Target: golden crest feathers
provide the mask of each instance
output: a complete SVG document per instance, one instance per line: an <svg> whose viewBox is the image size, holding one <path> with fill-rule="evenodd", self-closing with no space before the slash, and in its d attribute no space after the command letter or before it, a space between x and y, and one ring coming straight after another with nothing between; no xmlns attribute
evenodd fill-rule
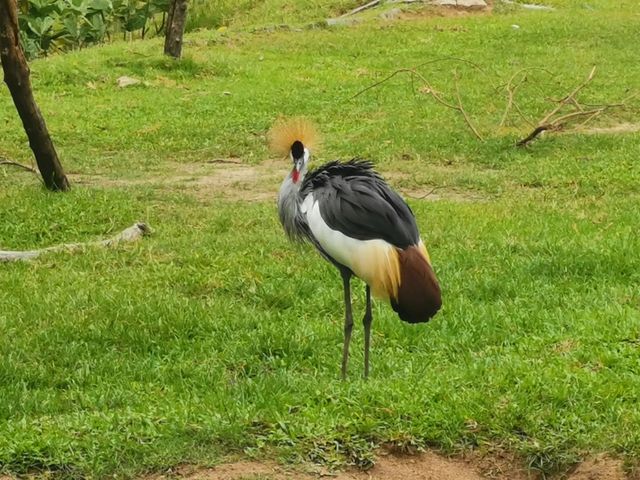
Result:
<svg viewBox="0 0 640 480"><path fill-rule="evenodd" d="M268 133L269 145L272 151L278 155L285 156L289 154L292 144L296 141L300 141L305 147L311 151L315 150L319 144L319 136L316 128L312 122L305 118L301 117L295 117L291 118L277 120Z"/></svg>

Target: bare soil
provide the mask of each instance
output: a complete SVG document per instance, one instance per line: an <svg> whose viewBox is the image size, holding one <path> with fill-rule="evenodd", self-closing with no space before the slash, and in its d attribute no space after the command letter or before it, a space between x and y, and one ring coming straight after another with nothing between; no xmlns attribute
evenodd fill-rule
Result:
<svg viewBox="0 0 640 480"><path fill-rule="evenodd" d="M578 466L568 478L571 480L619 480L629 478L625 474L622 461L606 456L600 456L595 458L586 460Z"/></svg>
<svg viewBox="0 0 640 480"><path fill-rule="evenodd" d="M144 185L186 191L200 200L205 202L217 199L238 200L251 202L268 201L275 201L280 184L288 172L289 162L269 160L257 165L244 164L238 159L216 159L208 162L194 163L173 163L165 165L142 178L117 178L110 176L75 174L69 175L73 183L99 187L123 187ZM442 188L435 189L413 185L399 188L402 194L409 198L431 201L447 200L457 202L477 201L482 199L478 194ZM407 175L393 172L384 172L392 185L400 178L406 179Z"/></svg>
<svg viewBox="0 0 640 480"><path fill-rule="evenodd" d="M640 124L634 123L621 123L616 125L600 127L585 127L574 130L568 133L595 134L593 135L604 134L636 133L640 131Z"/></svg>
<svg viewBox="0 0 640 480"><path fill-rule="evenodd" d="M474 455L461 458L446 457L433 452L426 452L416 455L396 455L387 453L381 454L373 468L365 472L353 469L340 472L330 472L309 467L306 469L283 466L273 462L241 461L219 465L213 468L200 468L185 466L170 472L152 477L146 480L161 480L177 478L187 480L317 480L321 478L332 478L337 480L537 480L544 478L536 472L529 472L516 460L503 455L495 457ZM606 456L600 456L588 460L577 466L571 474L556 476L569 480L629 480L623 469L622 461Z"/></svg>

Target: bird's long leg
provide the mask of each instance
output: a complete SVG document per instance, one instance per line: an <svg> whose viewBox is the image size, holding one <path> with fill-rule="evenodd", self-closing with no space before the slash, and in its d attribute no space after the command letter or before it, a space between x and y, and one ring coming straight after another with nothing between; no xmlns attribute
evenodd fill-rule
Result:
<svg viewBox="0 0 640 480"><path fill-rule="evenodd" d="M365 314L363 320L365 338L364 343L364 377L367 378L369 373L369 359L370 341L371 325L372 321L371 302L371 293L369 285L366 285L366 307Z"/></svg>
<svg viewBox="0 0 640 480"><path fill-rule="evenodd" d="M351 299L350 284L351 273L342 272L344 292L345 310L344 339L342 365L342 376L343 380L346 379L347 368L349 353L349 347L353 324Z"/></svg>

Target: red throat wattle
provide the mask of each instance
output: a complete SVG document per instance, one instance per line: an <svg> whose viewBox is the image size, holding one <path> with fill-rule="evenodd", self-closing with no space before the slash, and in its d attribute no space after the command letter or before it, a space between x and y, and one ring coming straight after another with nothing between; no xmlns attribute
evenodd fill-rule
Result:
<svg viewBox="0 0 640 480"><path fill-rule="evenodd" d="M297 183L299 180L300 173L295 167L292 171L292 179L294 183Z"/></svg>

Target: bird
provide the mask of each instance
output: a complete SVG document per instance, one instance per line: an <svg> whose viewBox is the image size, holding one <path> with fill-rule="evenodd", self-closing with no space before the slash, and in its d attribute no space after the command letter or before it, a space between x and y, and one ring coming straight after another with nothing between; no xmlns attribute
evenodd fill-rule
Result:
<svg viewBox="0 0 640 480"><path fill-rule="evenodd" d="M351 294L351 280L354 276L364 281L366 304L363 320L364 334L364 378L369 376L369 360L372 317L372 296L389 301L393 309L403 321L414 324L427 322L440 310L442 303L440 286L431 263L431 259L419 232L414 214L402 197L386 183L370 162L357 157L345 162L334 160L309 170L310 153L317 147L319 137L315 125L303 117L277 120L269 132L269 142L272 150L283 157L288 157L292 164L291 169L280 186L277 201L279 219L286 234L291 240L311 243L324 258L338 269L342 280L345 307L344 336L341 375L346 380L353 321Z"/></svg>

